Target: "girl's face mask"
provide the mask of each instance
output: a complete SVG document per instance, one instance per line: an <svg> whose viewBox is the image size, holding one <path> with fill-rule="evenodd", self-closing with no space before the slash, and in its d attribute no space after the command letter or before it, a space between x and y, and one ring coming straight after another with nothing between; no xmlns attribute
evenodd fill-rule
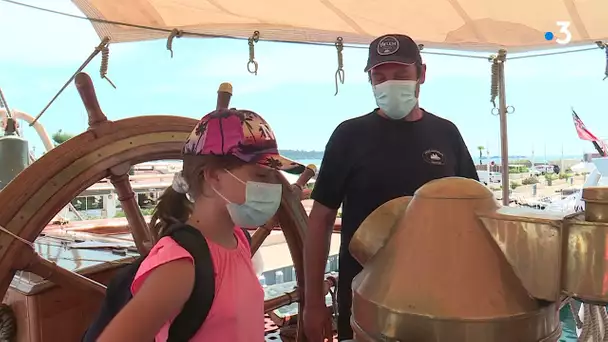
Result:
<svg viewBox="0 0 608 342"><path fill-rule="evenodd" d="M261 226L272 218L280 206L282 193L282 184L277 184L265 183L250 181L244 182L228 170L225 171L235 179L245 185L245 202L242 204L233 203L220 193L214 187L214 191L227 202L226 206L233 223L237 226L245 228L255 228Z"/></svg>

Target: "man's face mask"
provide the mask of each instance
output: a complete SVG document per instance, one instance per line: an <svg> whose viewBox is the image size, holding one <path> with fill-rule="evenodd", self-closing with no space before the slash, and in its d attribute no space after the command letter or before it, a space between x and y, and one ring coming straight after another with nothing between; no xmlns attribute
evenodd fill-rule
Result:
<svg viewBox="0 0 608 342"><path fill-rule="evenodd" d="M373 90L377 105L386 115L388 117L394 120L404 119L412 110L416 105L418 100L416 97L416 89L418 82L414 80L390 80L373 86Z"/></svg>

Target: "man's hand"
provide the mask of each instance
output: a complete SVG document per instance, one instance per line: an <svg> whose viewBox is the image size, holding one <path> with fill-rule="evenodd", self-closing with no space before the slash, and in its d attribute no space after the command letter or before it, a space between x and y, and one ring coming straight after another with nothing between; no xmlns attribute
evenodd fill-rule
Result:
<svg viewBox="0 0 608 342"><path fill-rule="evenodd" d="M331 342L333 341L333 331L330 308L323 305L305 305L303 316L304 332L309 342L322 342L326 341Z"/></svg>
<svg viewBox="0 0 608 342"><path fill-rule="evenodd" d="M306 232L304 247L304 251L305 301L303 315L304 331L310 342L323 342L325 337L332 341L331 317L325 303L324 278L324 272L327 261L330 244L330 239L335 221L337 210L329 208L315 201L309 217L308 228Z"/></svg>

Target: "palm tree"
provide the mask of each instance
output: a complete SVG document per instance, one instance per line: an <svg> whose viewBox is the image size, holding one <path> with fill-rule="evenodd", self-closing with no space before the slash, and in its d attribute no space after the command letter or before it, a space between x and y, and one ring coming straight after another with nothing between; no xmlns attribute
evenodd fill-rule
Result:
<svg viewBox="0 0 608 342"><path fill-rule="evenodd" d="M480 146L477 147L478 151L479 149L479 164L482 165L482 161L483 155L482 151L485 150L485 147L480 145Z"/></svg>
<svg viewBox="0 0 608 342"><path fill-rule="evenodd" d="M72 138L74 135L69 133L63 132L60 128L57 132L52 135L52 140L54 141L55 145L59 145Z"/></svg>

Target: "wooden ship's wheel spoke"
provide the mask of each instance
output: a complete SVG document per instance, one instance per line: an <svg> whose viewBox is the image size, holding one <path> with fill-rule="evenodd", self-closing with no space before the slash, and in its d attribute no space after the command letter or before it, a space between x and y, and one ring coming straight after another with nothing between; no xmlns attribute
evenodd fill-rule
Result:
<svg viewBox="0 0 608 342"><path fill-rule="evenodd" d="M105 297L106 286L98 282L81 275L65 269L50 261L43 258L31 248L24 248L19 256L19 258L15 263L16 268L35 274L45 279L61 286L73 288L86 292L100 294Z"/></svg>
<svg viewBox="0 0 608 342"><path fill-rule="evenodd" d="M252 256L257 252L262 245L266 238L270 235L273 230L273 228L278 226L278 222L274 217L271 221L256 229L256 230L252 236L251 241L251 250Z"/></svg>
<svg viewBox="0 0 608 342"><path fill-rule="evenodd" d="M110 180L114 187L118 195L118 199L124 212L135 243L140 254L145 255L150 249L153 244L157 240L157 236L151 236L153 235L148 226L140 209L130 182L128 173L131 168L131 164L125 163L110 169Z"/></svg>
<svg viewBox="0 0 608 342"><path fill-rule="evenodd" d="M60 257L55 255L70 247L66 244L61 247L50 247L48 252L38 249L45 257L36 253L33 243L57 213L73 199L99 181L107 178L114 186L127 220L129 229L139 252L144 255L158 238L151 231L139 207L129 180L129 171L132 165L157 160L180 159L183 143L197 123L195 119L171 116L151 116L109 121L100 109L91 80L88 75L80 72L74 80L89 117L89 129L50 151L22 172L0 192L0 226L4 229L0 233L0 293L5 294L4 301L15 311L18 323L28 326L17 330L16 341L46 342L78 340L98 310L105 291L105 286L119 266L134 259L134 255L114 256L106 261L98 260L104 267L85 267L86 260L77 249L73 249L72 270L61 267ZM296 274L296 290L265 301L265 312L270 313L277 308L297 302L301 311L305 304L301 294L305 284L302 276L303 266L303 238L307 223L307 216L299 197L282 175L283 193L281 206L272 221L257 229L252 237L252 255L256 253L274 228L280 226L292 258ZM36 289L30 283L30 290L9 287L16 271L22 271L16 279L25 273L37 275L44 286ZM223 84L218 92L217 108L228 108L232 89L229 84ZM301 315L297 315L297 326L293 340L305 341L301 326ZM334 286L333 281L326 281L326 291ZM2 312L10 309L5 305Z"/></svg>

